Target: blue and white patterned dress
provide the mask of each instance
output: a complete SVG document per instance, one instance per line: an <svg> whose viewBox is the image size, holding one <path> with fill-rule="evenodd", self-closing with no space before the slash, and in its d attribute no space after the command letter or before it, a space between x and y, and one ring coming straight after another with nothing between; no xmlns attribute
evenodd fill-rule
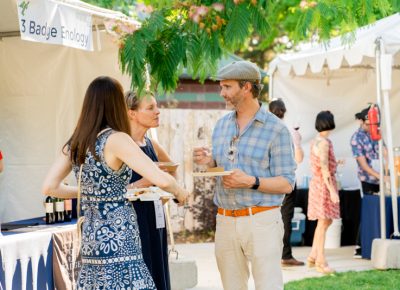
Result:
<svg viewBox="0 0 400 290"><path fill-rule="evenodd" d="M77 288L86 290L109 289L131 290L142 289L156 289L154 282L143 260L136 214L130 202L125 199L126 187L131 177L131 171L125 163L118 171L114 171L105 163L103 151L106 140L114 132L110 129L100 134L96 142L96 152L100 160L96 161L93 155L89 152L86 157L82 172L81 189L81 206L85 218L82 228L81 253L82 259L82 265L78 280ZM74 165L73 169L77 178L79 174L79 166Z"/></svg>

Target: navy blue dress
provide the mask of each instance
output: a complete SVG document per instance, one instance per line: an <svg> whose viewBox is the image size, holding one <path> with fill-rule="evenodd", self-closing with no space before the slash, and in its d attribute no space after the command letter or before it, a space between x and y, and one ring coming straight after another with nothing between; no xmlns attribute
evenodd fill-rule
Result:
<svg viewBox="0 0 400 290"><path fill-rule="evenodd" d="M77 289L91 290L110 289L157 289L150 274L144 262L141 250L139 232L136 214L130 202L125 199L126 187L131 177L131 169L124 163L119 170L115 171L106 164L103 153L105 143L113 131L109 129L101 134L97 139L95 149L99 160L95 159L91 152L87 153L83 167L81 183L81 205L84 215L84 221L82 227L81 254L82 264L77 283ZM73 169L77 178L79 177L79 166L74 164Z"/></svg>
<svg viewBox="0 0 400 290"><path fill-rule="evenodd" d="M167 234L165 228L156 229L156 223L154 201L142 201L138 200L133 202L133 205L137 214L137 219L139 227L140 238L142 243L143 258L152 276L158 290L171 290L170 281L168 259L168 251ZM151 141L145 136L146 145L140 147L145 154L154 161L157 163L158 159ZM129 183L133 183L143 177L132 170L132 176Z"/></svg>

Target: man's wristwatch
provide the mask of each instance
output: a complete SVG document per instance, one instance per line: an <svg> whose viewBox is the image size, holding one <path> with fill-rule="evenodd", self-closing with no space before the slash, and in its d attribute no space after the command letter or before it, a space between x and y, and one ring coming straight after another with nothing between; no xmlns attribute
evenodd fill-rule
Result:
<svg viewBox="0 0 400 290"><path fill-rule="evenodd" d="M255 182L252 187L253 190L257 190L259 188L260 184L259 177L255 176Z"/></svg>

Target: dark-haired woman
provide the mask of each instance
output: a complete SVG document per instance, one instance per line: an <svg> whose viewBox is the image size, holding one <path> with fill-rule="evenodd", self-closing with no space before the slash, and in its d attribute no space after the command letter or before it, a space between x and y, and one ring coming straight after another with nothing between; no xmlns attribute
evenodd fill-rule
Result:
<svg viewBox="0 0 400 290"><path fill-rule="evenodd" d="M314 235L312 249L308 259L309 266L315 265L317 271L326 274L334 273L334 270L328 266L324 252L326 232L328 228L332 223L332 219L336 219L340 218L339 198L335 176L337 164L334 154L332 143L328 138L331 132L335 127L334 117L332 113L328 111L322 111L316 116L315 129L319 132L311 144L311 152L310 156L312 176L309 187L308 210L307 214L309 220L318 220L317 226Z"/></svg>
<svg viewBox="0 0 400 290"><path fill-rule="evenodd" d="M174 178L161 170L142 152L129 135L130 129L122 86L115 80L109 77L97 77L89 86L86 92L80 117L73 135L64 147L60 155L50 170L43 184L43 194L63 198L72 198L77 196L77 187L64 185L62 181L72 169L78 180L82 164L81 183L81 204L84 215L82 229L81 250L82 264L77 283L77 289L93 290L98 289L156 289L154 282L143 260L142 255L136 214L130 202L125 199L126 188L131 177L132 169L146 178L152 183L169 192L174 193L177 199L182 203L189 193L178 185Z"/></svg>
<svg viewBox="0 0 400 290"><path fill-rule="evenodd" d="M171 290L168 259L168 253L167 234L165 224L160 216L164 216L163 207L161 201L142 201L138 200L133 202L133 205L137 214L140 236L142 243L143 258L154 280L157 290ZM165 150L154 140L152 140L145 135L150 128L155 128L159 126L159 111L156 100L152 94L140 97L134 92L130 91L125 94L125 99L128 109L128 113L131 129L130 135L135 142L148 157L155 162L171 162L172 160ZM152 182L133 171L129 186L136 188L140 188L152 186ZM161 221L157 226L156 209L161 212L157 216Z"/></svg>
<svg viewBox="0 0 400 290"><path fill-rule="evenodd" d="M297 191L296 183L292 193L286 194L282 203L281 210L282 218L284 226L283 247L282 258L281 263L283 267L290 266L303 266L304 262L298 260L293 257L291 244L290 239L292 231L292 219L294 215L294 210ZM303 150L301 146L301 136L298 129L292 129L291 132L294 145L294 155L296 163L299 164L303 161L304 155ZM286 111L286 106L282 99L277 99L269 102L269 111L281 119L284 119Z"/></svg>

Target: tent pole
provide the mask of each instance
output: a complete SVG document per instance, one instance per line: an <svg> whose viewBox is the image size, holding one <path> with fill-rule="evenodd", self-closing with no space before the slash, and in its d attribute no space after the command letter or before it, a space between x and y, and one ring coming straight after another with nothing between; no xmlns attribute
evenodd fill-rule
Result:
<svg viewBox="0 0 400 290"><path fill-rule="evenodd" d="M398 222L398 216L397 195L395 183L395 177L394 162L393 143L392 136L391 117L389 105L389 93L388 89L383 91L384 105L384 112L386 127L386 131L388 146L388 156L390 176L391 193L392 203L393 223L394 229L393 236L398 237L400 236Z"/></svg>
<svg viewBox="0 0 400 290"><path fill-rule="evenodd" d="M400 236L398 224L398 216L397 193L397 189L395 186L395 180L396 176L395 172L394 160L393 143L391 121L391 116L389 104L389 92L392 87L392 70L393 56L390 54L381 54L381 62L380 60L381 68L380 70L381 74L381 87L383 94L383 103L384 113L383 115L385 119L386 128L388 161L389 166L391 191L392 207L393 221L394 229L393 236L398 237Z"/></svg>
<svg viewBox="0 0 400 290"><path fill-rule="evenodd" d="M383 162L383 143L382 138L379 142L379 151L380 173L380 217L381 239L386 239L386 215L385 204L384 183L384 175L383 171L384 167ZM382 39L378 38L376 41L376 50L375 54L376 66L376 84L377 104L380 109L381 107L381 57L383 46Z"/></svg>

